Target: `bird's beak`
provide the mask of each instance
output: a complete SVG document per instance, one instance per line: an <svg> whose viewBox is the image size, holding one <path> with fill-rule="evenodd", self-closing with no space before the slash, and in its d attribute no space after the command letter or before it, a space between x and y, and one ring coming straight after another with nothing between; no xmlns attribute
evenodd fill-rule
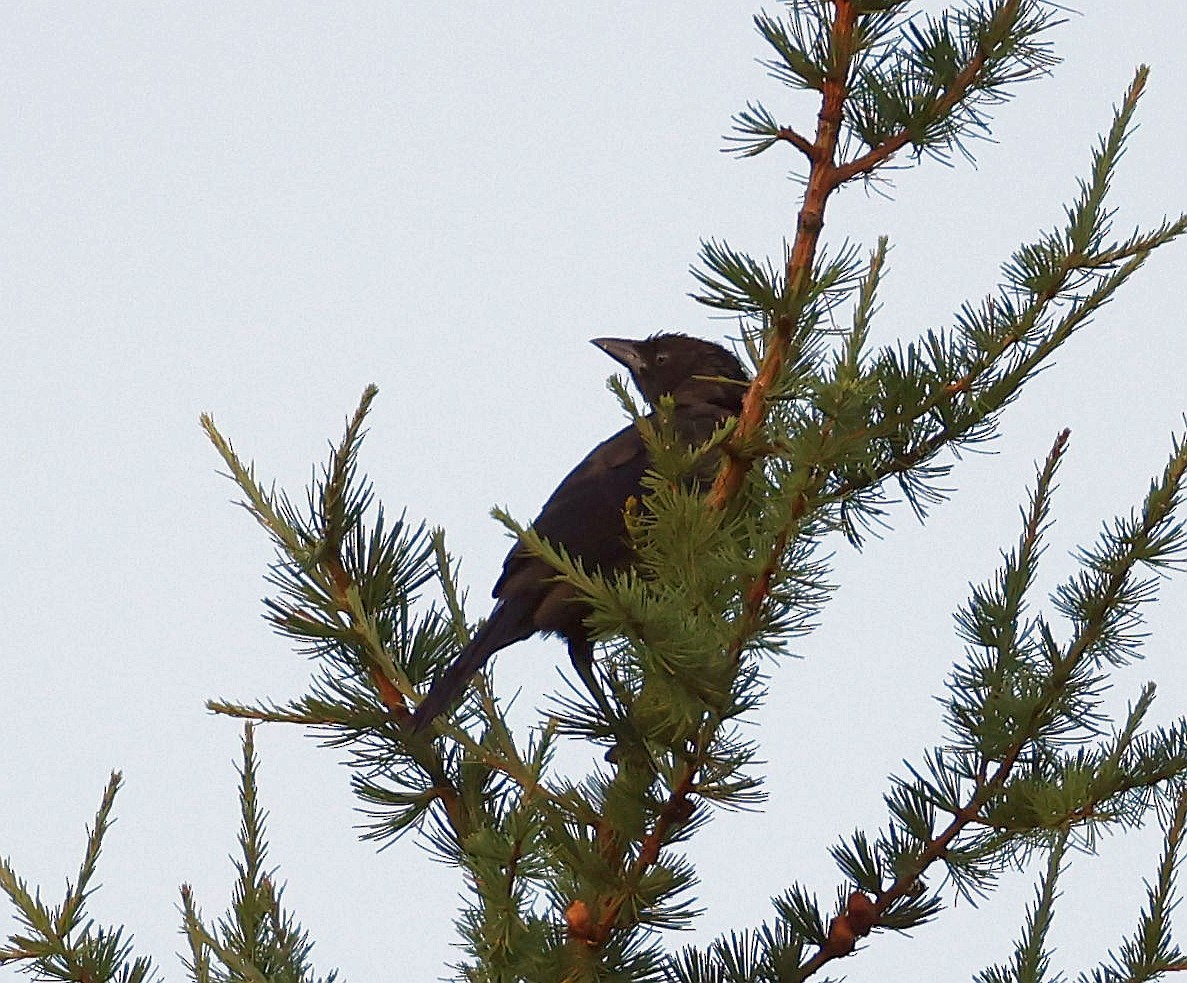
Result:
<svg viewBox="0 0 1187 983"><path fill-rule="evenodd" d="M611 357L633 372L640 366L641 362L637 341L627 339L609 338L595 338L590 341Z"/></svg>

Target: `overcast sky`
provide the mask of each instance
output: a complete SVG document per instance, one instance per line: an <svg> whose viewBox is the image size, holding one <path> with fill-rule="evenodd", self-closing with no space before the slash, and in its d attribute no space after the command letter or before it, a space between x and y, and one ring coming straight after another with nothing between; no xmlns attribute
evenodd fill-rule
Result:
<svg viewBox="0 0 1187 983"><path fill-rule="evenodd" d="M0 852L53 899L73 872L109 770L125 773L92 914L127 926L172 979L180 978L177 885L189 881L208 915L224 909L232 876L239 724L205 712L207 697L282 699L300 694L309 669L260 619L268 545L234 498L196 421L208 409L242 454L296 495L369 381L381 386L362 460L387 508L444 527L478 618L508 543L487 510L498 503L526 521L584 450L621 425L621 411L602 383L615 367L586 340L672 328L721 339L737 332L687 298L698 240L719 236L758 255L779 254L797 208L790 152L740 162L719 152L730 115L755 97L807 131L815 110L763 78L751 2L606 3L7 2L0 5L0 403L3 461L0 641ZM798 879L828 898L837 879L826 852L839 833L882 823L885 777L939 738L937 693L958 649L950 615L1017 536L1017 508L1057 430L1072 427L1043 586L1069 574L1068 551L1140 499L1186 409L1181 243L1162 252L1008 413L996 455L971 455L954 472L955 496L922 527L900 507L890 532L859 555L838 543L834 572L841 589L797 659L772 667L772 696L755 718L770 776L763 814L721 814L692 847L707 913L691 942L770 917L768 898ZM1183 0L1086 0L1053 35L1066 62L997 113L996 142L976 146L978 163L900 171L888 197L847 190L827 217L827 242L893 240L878 340L910 339L993 287L998 267L1020 240L1057 221L1138 62L1153 65L1150 90L1114 192L1122 230L1185 209ZM460 878L406 839L380 854L355 838L353 802L336 756L291 730L273 726L257 735L272 845L291 903L317 942L313 961L352 980L434 980L450 956ZM1029 871L976 911L963 904L909 940L880 936L836 970L854 981L961 978L1007 955L1030 890ZM1106 841L1066 877L1057 930L1062 968L1087 969L1130 927L1160 845L1153 833ZM1144 661L1119 673L1113 704L1122 708L1148 678L1159 682L1158 721L1178 717L1187 703L1187 587L1167 583ZM556 683L563 646L533 640L499 659L501 684L530 704Z"/></svg>

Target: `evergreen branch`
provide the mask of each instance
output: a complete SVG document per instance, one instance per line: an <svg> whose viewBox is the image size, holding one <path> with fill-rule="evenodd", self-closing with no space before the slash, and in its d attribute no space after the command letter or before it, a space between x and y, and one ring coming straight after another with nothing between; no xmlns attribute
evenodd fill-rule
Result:
<svg viewBox="0 0 1187 983"><path fill-rule="evenodd" d="M462 600L454 573L454 564L445 544L445 530L438 528L429 533L436 560L435 571L441 587L447 610L450 616L449 620L455 631L455 641L460 648L469 643L471 636L465 617Z"/></svg>
<svg viewBox="0 0 1187 983"><path fill-rule="evenodd" d="M814 144L806 138L790 127L780 126L776 132L777 139L790 143L797 149L807 156L809 160L813 159L816 152Z"/></svg>
<svg viewBox="0 0 1187 983"><path fill-rule="evenodd" d="M1092 670L1099 658L1094 645L1130 603L1126 587L1137 564L1173 564L1184 548L1183 525L1173 521L1187 464L1187 441L1177 441L1161 480L1153 483L1140 517L1123 534L1112 537L1119 547L1091 592L1096 601L1086 606L1074 636L1062 652L1055 648L1048 631L1042 632L1046 676L1034 680L1038 688L995 724L1009 733L982 747L987 701L977 715L973 697L950 705L959 730L973 735L979 764L967 773L974 786L958 804L958 773L937 759L932 775L951 784L946 791L924 784L914 795L937 802L953 815L939 835L930 834L930 821L911 834L920 845L900 855L893 884L870 897L859 891L833 920L827 941L802 966L798 979L805 979L833 959L849 954L857 938L888 922L895 906L913 893L928 867L944 860L955 877L962 865L999 855L1003 848L1017 849L1016 835L1035 832L1034 824L1015 825L997 835L958 849L956 840L974 825L994 824L994 816L1031 795L1026 775L1018 782L1013 777L1028 748L1039 746L1045 737L1077 725L1074 713L1083 713L1079 694L1100 685ZM1031 664L1029 656L1020 656L1012 633L1020 616L1022 595L1031 583L1051 487L1066 440L1066 432L1058 438L1039 477L1017 553L1009 555L997 582L998 596L978 592L961 625L969 638L996 650L1001 663L987 697L1015 685L1009 678ZM1111 749L1097 762L1080 757L1046 781L1072 786L1082 774L1100 776L1075 807L1060 817L1046 816L1041 828L1078 823L1099 817L1101 805L1131 792L1182 781L1187 772L1187 744L1177 732L1134 757L1127 753L1136 741L1137 728L1153 696L1150 690L1131 712L1127 723ZM953 685L958 690L981 677L975 670L963 684L959 675Z"/></svg>
<svg viewBox="0 0 1187 983"><path fill-rule="evenodd" d="M247 501L237 503L249 513L265 530L273 540L277 547L294 556L304 555L308 545L306 538L300 535L283 514L290 510L283 496L278 497L274 488L268 491L256 480L254 466L241 460L235 452L232 444L218 430L211 414L203 413L200 417L200 425L230 470L227 476L247 495Z"/></svg>
<svg viewBox="0 0 1187 983"><path fill-rule="evenodd" d="M350 721L358 721L355 713L344 712L338 707L329 704L314 708L305 701L284 707L276 705L264 705L250 706L234 702L214 699L206 701L207 709L215 713L247 721L285 723L311 727L331 727L343 725ZM373 721L379 724L381 717Z"/></svg>
<svg viewBox="0 0 1187 983"><path fill-rule="evenodd" d="M617 926L625 905L636 893L646 873L659 860L661 848L675 827L691 818L694 808L689 798L694 789L693 779L699 764L695 758L684 765L682 776L670 793L653 826L640 842L637 854L625 872L620 885L598 905L601 915L597 922L591 926L573 917L568 918L571 937L591 946L600 947L606 943L612 930Z"/></svg>
<svg viewBox="0 0 1187 983"><path fill-rule="evenodd" d="M537 847L535 841L540 837L542 821L537 802L543 802L559 810L565 810L566 801L544 787L540 781L549 758L554 734L550 727L545 729L536 745L535 751L529 756L533 758L532 770L533 780L530 784L521 782L523 793L514 812L514 822L508 824L513 828L507 860L503 867L506 898L516 912L515 904L521 891L521 865L527 868L525 876L531 877ZM568 816L571 822L577 819L570 812Z"/></svg>
<svg viewBox="0 0 1187 983"><path fill-rule="evenodd" d="M194 901L190 887L184 883L181 887L182 907L182 930L190 947L190 957L186 962L187 969L193 974L197 983L228 983L232 980L248 983L270 983L269 979L241 954L225 946L202 923L202 914ZM215 970L215 960L227 968L220 973Z"/></svg>
<svg viewBox="0 0 1187 983"><path fill-rule="evenodd" d="M822 67L829 59L828 53L829 41L823 16L815 12L809 14L801 10L799 6L791 5L790 24L760 11L753 19L757 31L776 53L777 60L764 63L772 77L793 88L822 91L826 80L826 70Z"/></svg>
<svg viewBox="0 0 1187 983"><path fill-rule="evenodd" d="M181 887L183 928L191 949L187 967L199 983L220 983L239 980L261 983L282 980L292 983L334 983L338 974L334 970L324 977L314 977L308 960L312 948L307 933L281 905L282 888L274 885L274 871L265 870L264 862L267 855L266 814L259 806L257 780L258 761L254 745L254 725L244 726L243 761L240 770L240 802L241 824L239 839L241 858L234 862L238 874L228 911L212 928L205 925L188 884Z"/></svg>
<svg viewBox="0 0 1187 983"><path fill-rule="evenodd" d="M1053 594L1054 605L1076 625L1076 635L1063 658L1069 661L1105 660L1117 666L1136 656L1142 635L1136 631L1141 623L1139 608L1153 600L1157 580L1152 576L1138 580L1132 576L1139 563L1157 571L1183 565L1187 557L1187 525L1174 517L1184 498L1184 480L1187 469L1187 439L1178 439L1161 479L1152 483L1139 516L1117 521L1102 533L1100 544L1079 554L1083 569Z"/></svg>
<svg viewBox="0 0 1187 983"><path fill-rule="evenodd" d="M1150 251L1187 231L1187 218L1163 223L1159 229L1089 255L1079 250L1082 244L1099 244L1109 217L1102 204L1115 165L1120 156L1145 75L1140 71L1115 117L1109 133L1094 153L1091 181L1082 185L1080 198L1069 212L1065 231L1044 236L1037 245L1021 248L1005 275L1019 289L1028 284L1025 306L1019 308L1007 293L986 302L981 312L964 309L958 340L934 339L928 343L932 353L927 364L911 349L907 354L921 364L901 367L893 352L886 352L874 373L901 373L903 385L929 385L930 392L906 396L902 406L869 423L837 432L843 458L845 447L859 448L871 442L886 448L881 459L856 471L842 472L834 493L845 509L860 503L860 494L894 475L904 482L946 446L955 446L991 434L997 412L1009 403L1058 348L1091 318L1145 261ZM1048 309L1064 299L1072 304L1068 312L1047 327ZM1083 297L1073 293L1088 272L1097 277L1093 290ZM975 354L966 354L959 345L972 343ZM1018 272L1023 263L1031 269L1026 275ZM1085 222L1095 231L1084 233ZM926 381L938 374L940 382Z"/></svg>
<svg viewBox="0 0 1187 983"><path fill-rule="evenodd" d="M780 126L766 108L756 103L748 103L746 109L732 116L734 135L727 136L725 140L736 145L725 149L744 157L756 156L780 141L789 143L811 160L815 157L816 151L814 144L791 127Z"/></svg>
<svg viewBox="0 0 1187 983"><path fill-rule="evenodd" d="M834 177L837 186L871 172L908 144L918 140L918 129L905 127L891 136L883 139L866 153L835 168ZM980 46L974 56L935 102L931 114L937 120L947 116L964 100L983 71L991 53L987 49ZM1022 0L1008 0L1003 10L1016 14Z"/></svg>
<svg viewBox="0 0 1187 983"><path fill-rule="evenodd" d="M1038 37L1059 23L1048 9L1033 0L997 0L990 4L971 5L951 18L946 12L921 28L909 19L904 25L902 41L892 58L860 73L854 84L848 123L856 136L871 149L837 167L837 179L841 183L869 174L909 144L943 159L953 147L970 156L960 141L964 135L988 129L979 106L1005 101L1005 88L1046 72L1055 60Z"/></svg>
<svg viewBox="0 0 1187 983"><path fill-rule="evenodd" d="M887 440L894 453L860 475L847 475L838 491L842 501L895 475L917 510L917 494L927 491L916 476L941 448L990 434L995 411L1005 406L1055 349L1100 308L1156 247L1187 231L1187 218L1165 223L1154 231L1105 248L1103 238L1110 215L1102 206L1112 172L1120 156L1147 73L1142 68L1117 112L1110 131L1094 154L1092 179L1081 185L1081 197L1069 211L1066 238L1041 240L1025 263L1041 262L1038 275L1021 279L1007 266L1007 281L1030 294L1026 308L1016 312L1009 296L989 305L987 328L969 323L968 338L984 349L977 359L934 389L926 399L913 403L904 415L889 414L873 427L836 435L843 444ZM738 489L742 477L760 455L751 449L764 446L756 437L781 372L780 353L792 351L805 310L808 265L802 260L814 254L815 216L822 216L829 189L825 177L815 180L810 174L794 246L789 250L784 283L770 287L780 299L776 307L734 276L737 297L727 303L732 310L767 310L773 333L731 438L731 448L709 498L710 507L721 507ZM1023 33L1035 33L1051 25L1027 19L1032 13L1025 4L1010 3L986 18L998 25L986 34L1004 38L1009 24L1024 24ZM1032 338L1054 301L1071 299L1074 308L1038 339ZM904 443L901 436L932 416L943 424ZM1100 279L1087 298L1072 294L1089 276ZM734 253L730 269L758 269L749 258ZM998 366L1018 347L1024 350L1004 372ZM716 285L712 296L725 303L724 283ZM845 27L840 5L834 13L834 26ZM821 133L827 131L828 113L821 111Z"/></svg>
<svg viewBox="0 0 1187 983"><path fill-rule="evenodd" d="M536 770L529 769L521 757L497 704L486 671L478 671L472 684L483 708L483 716L488 725L484 741L494 741L497 750L488 750L485 745L474 741L460 725L453 727L449 733L477 760L504 773L522 787L528 799L542 791L539 785L539 775L543 762ZM472 636L466 621L458 586L453 573L453 566L445 545L445 530L437 529L431 535L436 561L436 570L458 647L463 649L470 641ZM541 738L540 752L543 756L551 738L551 727L547 727Z"/></svg>
<svg viewBox="0 0 1187 983"><path fill-rule="evenodd" d="M1177 876L1182 859L1182 848L1187 818L1187 790L1181 791L1166 825L1164 850L1155 884L1147 884L1147 902L1140 915L1138 925L1132 937L1122 943L1119 950L1110 954L1108 962L1103 963L1090 973L1079 976L1080 983L1139 983L1157 979L1168 973L1187 971L1187 959L1172 937L1170 916L1178 903Z"/></svg>
<svg viewBox="0 0 1187 983"><path fill-rule="evenodd" d="M372 802L398 811L380 826L390 836L420 822L432 801L440 800L458 844L476 827L473 804L463 801L448 762L428 739L413 735L405 693L415 692L405 666L423 676L440 657L434 654L445 643L439 614L433 607L414 625L407 612L419 588L434 576L429 566L437 548L422 526L408 531L401 519L389 528L379 507L370 533L364 521L374 496L370 485L357 477L357 455L364 435L363 424L378 389L369 385L309 497L308 517L303 517L284 495L264 489L255 479L253 467L241 461L207 414L201 423L245 495L244 506L270 534L280 555L269 578L282 594L265 602L275 629L305 644L309 652L327 664L320 683L323 692L300 706L262 710L215 702L211 706L254 719L298 721L331 730L331 742L351 746L357 762L374 775L376 762L419 791L411 798L379 788L369 776L356 781L356 792ZM400 668L392 658L393 649L402 655Z"/></svg>
<svg viewBox="0 0 1187 983"><path fill-rule="evenodd" d="M776 270L771 262L759 263L748 256L733 249L727 243L710 240L702 243L700 252L705 269L692 268L693 276L708 290L707 294L695 296L704 304L720 309L752 315L783 308L786 302L787 291L781 272Z"/></svg>
<svg viewBox="0 0 1187 983"><path fill-rule="evenodd" d="M835 164L852 70L862 51L872 50L887 27L894 5L873 15L854 0L836 0L827 30L823 10L792 22L793 32L765 14L755 19L760 31L781 58L774 69L784 82L821 91L821 103L816 134L809 155L810 165L794 240L786 262L785 291L786 301L770 319L771 335L764 357L746 395L733 438L734 448L746 447L761 431L768 401L786 362L791 358L807 294L828 198L842 183L872 169L910 141L912 135L906 128L854 161ZM1031 5L1023 0L1006 0L970 32L978 35L976 50L966 66L952 78L932 109L933 118L944 119L974 90L987 66L1007 60L1019 37L1036 34L1050 25L1045 19L1025 20ZM723 508L737 493L753 459L753 455L727 455L708 500L711 508ZM751 135L770 134L771 118L752 110L743 122ZM810 46L805 43L808 22L816 25Z"/></svg>
<svg viewBox="0 0 1187 983"><path fill-rule="evenodd" d="M477 902L467 908L461 925L470 942L470 951L495 978L531 978L541 964L541 954L550 950L560 938L558 926L532 913L533 891L544 886L555 902L568 895L555 881L556 872L567 873L570 856L564 833L593 825L593 811L578 792L567 788L555 793L539 783L551 755L552 735L547 730L528 752L529 765L535 776L535 785L518 784L509 796L487 793L486 825L467 841L462 861L476 886Z"/></svg>
<svg viewBox="0 0 1187 983"><path fill-rule="evenodd" d="M727 650L730 659L737 664L762 621L776 578L783 570L789 543L798 542L808 521L811 510L816 506L827 476L823 468L804 462L800 469L802 476L802 486L794 496L786 513L786 519L777 530L763 561L757 572L750 580L744 592L742 609L736 622L734 634Z"/></svg>
<svg viewBox="0 0 1187 983"><path fill-rule="evenodd" d="M775 389L785 364L794 361L794 346L809 286L829 195L837 188L834 166L850 69L855 55L854 36L860 6L853 0L835 0L832 22L828 30L831 59L828 70L816 79L821 93L821 104L808 177L798 218L795 238L786 262L785 287L787 302L783 312L771 321L772 332L762 361L746 394L730 445L740 449L757 438L762 428L769 394ZM707 500L708 508L723 509L738 492L753 458L727 453Z"/></svg>
<svg viewBox="0 0 1187 983"><path fill-rule="evenodd" d="M969 603L956 614L959 633L986 656L971 656L968 666L956 666L949 682L945 713L954 732L956 746L977 755L981 761L997 760L1011 738L1019 720L1031 713L1042 694L1031 665L1039 658L1033 650L1028 629L1022 620L1026 596L1035 580L1057 472L1071 432L1066 429L1060 433L1038 474L1017 547L1004 557L1004 564L990 585L974 588Z"/></svg>
<svg viewBox="0 0 1187 983"><path fill-rule="evenodd" d="M845 908L833 920L826 940L800 968L796 980L805 980L829 962L852 952L857 939L886 923L903 901L909 901L921 882L921 877L935 862L945 859L959 836L982 818L982 809L1003 790L1025 747L1032 740L1048 704L1054 700L1065 680L1052 684L1002 754L996 769L990 775L987 757L978 769L975 786L966 801L952 808L953 818L939 835L931 833L930 818L923 823L925 836L918 849L902 856L893 883L887 888L874 892L874 898L860 891L850 896ZM1067 431L1059 435L1040 473L1038 486L1025 520L1020 555L1035 555L1050 487L1066 445ZM919 910L923 918L927 908ZM1007 573L1000 580L1006 583Z"/></svg>
<svg viewBox="0 0 1187 983"><path fill-rule="evenodd" d="M1014 958L1008 966L994 966L983 971L974 978L977 983L1047 983L1051 954L1047 941L1054 914L1054 905L1058 895L1056 888L1059 876L1062 872L1068 837L1065 829L1056 838L1050 849L1045 873L1037 889L1033 906L1028 907L1023 933L1015 947Z"/></svg>
<svg viewBox="0 0 1187 983"><path fill-rule="evenodd" d="M12 903L19 923L25 926L26 933L9 935L6 946L0 947L0 966L11 965L42 980L55 980L72 983L155 983L160 979L148 957L132 957L132 937L125 937L123 928L111 929L96 925L86 914L86 902L92 891L90 884L96 870L104 837L112 822L111 815L115 797L122 783L120 773L113 773L106 787L92 828L88 830L87 841L76 884L67 883L64 898L60 905L51 907L42 902L40 892L30 893L26 882L19 877L6 859L0 857L0 887Z"/></svg>
<svg viewBox="0 0 1187 983"><path fill-rule="evenodd" d="M1147 686L1119 736L1097 748L1082 748L1072 755L1033 754L1025 772L1012 779L981 821L997 835L983 837L979 849L986 857L1017 848L1017 836L1028 838L1054 828L1074 828L1085 849L1093 850L1097 830L1108 825L1139 826L1152 806L1164 803L1168 789L1176 787L1187 774L1187 737L1182 722L1169 730L1157 729L1139 735L1138 725L1153 699L1153 686Z"/></svg>
<svg viewBox="0 0 1187 983"><path fill-rule="evenodd" d="M374 633L373 626L342 560L343 541L352 525L357 523L371 496L369 488L355 491L351 486L364 420L379 389L368 385L339 445L333 451L320 488L320 508L314 509L321 528L304 528L296 520L295 511L285 498L263 488L255 478L253 466L240 461L231 444L218 431L210 415L202 414L201 425L229 468L231 477L248 498L243 505L271 535L277 546L303 576L311 577L320 594L309 596L312 602L323 601L333 614L350 616L345 633L361 644L358 649L367 655L368 670L377 694L394 718L404 724L411 718L405 700L391 679L399 675ZM306 612L281 608L277 612L282 629L287 614L297 615L288 627L312 630L318 622ZM343 631L335 617L322 630L335 634Z"/></svg>
<svg viewBox="0 0 1187 983"><path fill-rule="evenodd" d="M363 644L360 650L365 653L372 682L381 700L400 727L409 727L411 720L411 713L403 696L393 681L398 675L391 659L376 635L373 619L364 607L358 588L346 568L342 555L344 537L358 515L352 515L350 483L366 415L378 389L371 385L366 391L338 447L332 452L323 487L321 514L324 518L323 536L317 552L327 574L338 610L349 614L350 628ZM365 494L358 500L357 512L361 512Z"/></svg>

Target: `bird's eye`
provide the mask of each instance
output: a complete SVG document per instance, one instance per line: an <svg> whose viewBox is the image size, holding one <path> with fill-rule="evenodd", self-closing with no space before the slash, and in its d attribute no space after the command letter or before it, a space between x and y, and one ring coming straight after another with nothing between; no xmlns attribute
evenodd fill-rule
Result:
<svg viewBox="0 0 1187 983"><path fill-rule="evenodd" d="M657 352L652 363L657 366L662 365L667 360L668 356L667 352Z"/></svg>

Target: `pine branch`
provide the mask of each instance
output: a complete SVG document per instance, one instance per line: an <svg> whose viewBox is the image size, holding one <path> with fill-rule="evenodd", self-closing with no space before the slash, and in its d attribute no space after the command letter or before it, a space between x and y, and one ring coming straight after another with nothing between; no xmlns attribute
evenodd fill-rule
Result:
<svg viewBox="0 0 1187 983"><path fill-rule="evenodd" d="M125 929L98 926L88 916L86 908L104 837L112 822L111 811L122 780L118 773L113 773L102 798L93 827L88 830L87 842L76 883L67 882L63 902L52 908L41 901L40 892L30 893L26 882L19 877L6 859L0 859L0 887L12 903L25 933L11 935L0 951L0 966L11 965L42 980L59 980L65 983L153 983L160 979L149 957L132 957L132 937L125 935Z"/></svg>
<svg viewBox="0 0 1187 983"><path fill-rule="evenodd" d="M1032 0L998 0L992 3L971 4L954 14L927 17L922 27L909 19L903 27L903 41L890 64L878 64L856 78L847 123L869 150L837 167L841 183L873 172L910 144L918 155L925 152L944 160L954 148L971 158L963 142L970 136L982 136L989 130L983 109L1008 99L1009 88L1048 72L1055 61L1043 36L1060 23L1051 6Z"/></svg>
<svg viewBox="0 0 1187 983"><path fill-rule="evenodd" d="M797 232L786 263L786 293L789 300L786 311L774 320L763 360L746 394L735 432L735 444L743 445L760 431L768 393L773 390L786 362L794 358L793 346L824 219L828 197L836 187L832 180L847 78L852 57L851 47L857 14L853 0L837 0L831 30L837 61L820 79L822 95L816 135L813 142L814 152L797 223ZM709 508L722 509L737 493L751 462L736 454L727 455L708 498Z"/></svg>
<svg viewBox="0 0 1187 983"><path fill-rule="evenodd" d="M418 620L411 617L411 606L423 585L438 574L431 562L443 554L440 545L421 527L408 529L402 519L388 527L382 508L377 508L369 532L366 521L375 496L369 483L358 475L357 460L365 418L378 389L369 386L309 495L307 514L302 515L283 493L265 489L256 479L253 466L242 461L206 414L201 423L245 497L242 504L269 533L279 553L269 579L280 595L265 602L275 629L301 643L324 667L308 702L282 710L241 707L224 702L212 702L210 707L253 718L308 723L331 730L331 742L351 747L365 775L388 772L397 784L415 789L411 796L385 789L369 777L357 777L356 792L385 811L381 835L395 835L421 825L434 800L441 802L458 842L475 829L475 820L450 773L452 765L427 740L416 738L408 726L411 716L404 694L415 692L409 672L422 679L440 659L440 649L447 644L446 624L431 605Z"/></svg>
<svg viewBox="0 0 1187 983"><path fill-rule="evenodd" d="M1124 941L1118 950L1110 954L1109 959L1090 973L1079 976L1080 983L1135 983L1159 979L1169 973L1187 971L1187 959L1172 937L1171 915L1178 903L1177 875L1182 859L1182 848L1187 818L1187 791L1181 791L1165 826L1165 846L1155 882L1147 885L1147 902L1140 915L1138 925L1132 937Z"/></svg>
<svg viewBox="0 0 1187 983"><path fill-rule="evenodd" d="M828 936L793 978L806 979L832 960L852 953L856 941L876 928L909 927L935 912L915 899L927 869L942 861L957 885L968 891L986 883L996 868L1023 850L1028 839L1079 824L1108 821L1109 802L1136 790L1147 793L1187 779L1187 740L1175 733L1164 739L1147 738L1136 758L1138 728L1153 692L1135 707L1113 746L1098 759L1083 754L1055 771L1045 744L1054 737L1085 730L1084 715L1092 710L1092 694L1100 688L1098 644L1112 624L1133 617L1134 605L1150 601L1149 591L1132 589L1135 568L1142 564L1156 568L1177 562L1184 547L1183 523L1176 519L1187 462L1187 441L1178 441L1161 479L1153 483L1141 513L1119 534L1104 537L1111 558L1086 594L1096 600L1077 609L1074 635L1061 650L1041 621L1035 646L1019 628L1024 595L1033 580L1055 475L1066 444L1066 432L1059 437L1040 472L1017 551L1009 554L992 590L980 588L960 621L967 639L997 654L991 663L974 662L954 673L948 716L965 751L936 752L927 778L915 770L915 785L902 783L888 802L903 830L873 847L847 850L837 855L847 875L873 892L855 891L830 924ZM1029 822L1023 821L1016 804L1032 801L1040 789L1030 783L1043 774L1058 802L1066 789L1076 803L1071 810L1037 810ZM1003 815L1016 817L1008 830L969 839L965 834L981 825L994 827ZM941 831L933 834L932 804L950 813L951 819ZM884 856L894 880L882 888L882 865L866 858ZM1026 963L1035 975L1044 965L1032 943ZM1138 764L1144 756L1153 767Z"/></svg>
<svg viewBox="0 0 1187 983"><path fill-rule="evenodd" d="M323 977L314 976L308 959L312 948L307 933L281 905L283 888L275 885L274 872L264 869L268 848L266 837L266 813L259 808L257 782L258 760L255 753L253 724L244 727L240 790L241 827L239 837L241 859L234 861L238 874L228 912L212 926L206 926L188 885L181 886L183 929L191 950L186 965L198 983L220 983L243 979L252 983L334 983L338 976L336 970Z"/></svg>
<svg viewBox="0 0 1187 983"><path fill-rule="evenodd" d="M1010 965L990 967L975 976L976 983L1048 983L1051 955L1047 942L1054 915L1054 905L1058 896L1056 888L1059 876L1062 872L1067 843L1066 832L1057 837L1050 850L1046 870L1037 889L1034 904L1029 907L1022 935L1015 948L1014 957Z"/></svg>
<svg viewBox="0 0 1187 983"><path fill-rule="evenodd" d="M1104 244L1110 214L1102 207L1112 173L1121 153L1144 82L1144 72L1139 72L1105 139L1093 154L1092 179L1081 186L1081 198L1069 211L1067 227L1020 251L1005 271L1010 290L986 301L980 311L966 308L952 337L932 336L920 348L909 347L905 356L887 350L866 373L872 394L884 402L866 409L870 419L831 428L834 459L859 462L837 469L837 481L828 488L850 522L863 511L876 510L880 484L896 476L913 505L919 508L918 495L929 494L927 470L940 450L970 444L992 436L996 418L1055 351L1092 317L1142 264L1152 249L1187 231L1187 219L1180 218L1147 235L1136 234L1124 243ZM1090 255L1079 251L1087 236L1102 252ZM1072 306L1055 320L1049 313L1065 301ZM1092 290L1084 296L1073 292L1086 283L1089 276ZM863 446L874 449L873 461L862 455Z"/></svg>
<svg viewBox="0 0 1187 983"><path fill-rule="evenodd" d="M1140 610L1154 599L1158 573L1182 566L1187 559L1187 525L1176 517L1184 497L1184 477L1187 470L1187 439L1178 439L1161 479L1153 482L1140 513L1104 529L1097 547L1080 552L1081 572L1058 589L1053 599L1058 610L1073 623L1077 634L1064 659L1072 661L1086 660L1120 665L1137 656L1142 636ZM1139 579L1133 573L1139 565L1150 568L1152 575Z"/></svg>
<svg viewBox="0 0 1187 983"><path fill-rule="evenodd" d="M836 163L855 65L877 48L890 29L897 4L871 12L855 0L835 0L831 22L825 29L823 12L794 13L790 28L763 14L755 19L760 32L780 56L775 75L787 84L818 90L821 95L816 133L809 149L805 138L791 139L811 161L793 241L786 263L786 305L770 322L770 335L764 356L745 399L734 436L735 446L743 446L761 431L768 401L787 362L794 360L802 313L829 197L842 184L874 169L915 138L917 128L904 127L880 140L867 154L846 163ZM1028 0L1003 0L964 24L973 45L965 66L941 86L942 94L933 96L922 118L934 122L950 119L956 107L978 90L991 97L1005 84L1024 81L1049 63L1033 39L1052 26L1052 19ZM737 454L727 457L709 498L710 508L722 508L737 494L752 460ZM739 121L744 133L760 142L743 143L746 154L758 153L764 132L769 140L773 118L753 105ZM862 77L869 81L877 77L873 69ZM999 69L998 74L987 73L987 66Z"/></svg>

